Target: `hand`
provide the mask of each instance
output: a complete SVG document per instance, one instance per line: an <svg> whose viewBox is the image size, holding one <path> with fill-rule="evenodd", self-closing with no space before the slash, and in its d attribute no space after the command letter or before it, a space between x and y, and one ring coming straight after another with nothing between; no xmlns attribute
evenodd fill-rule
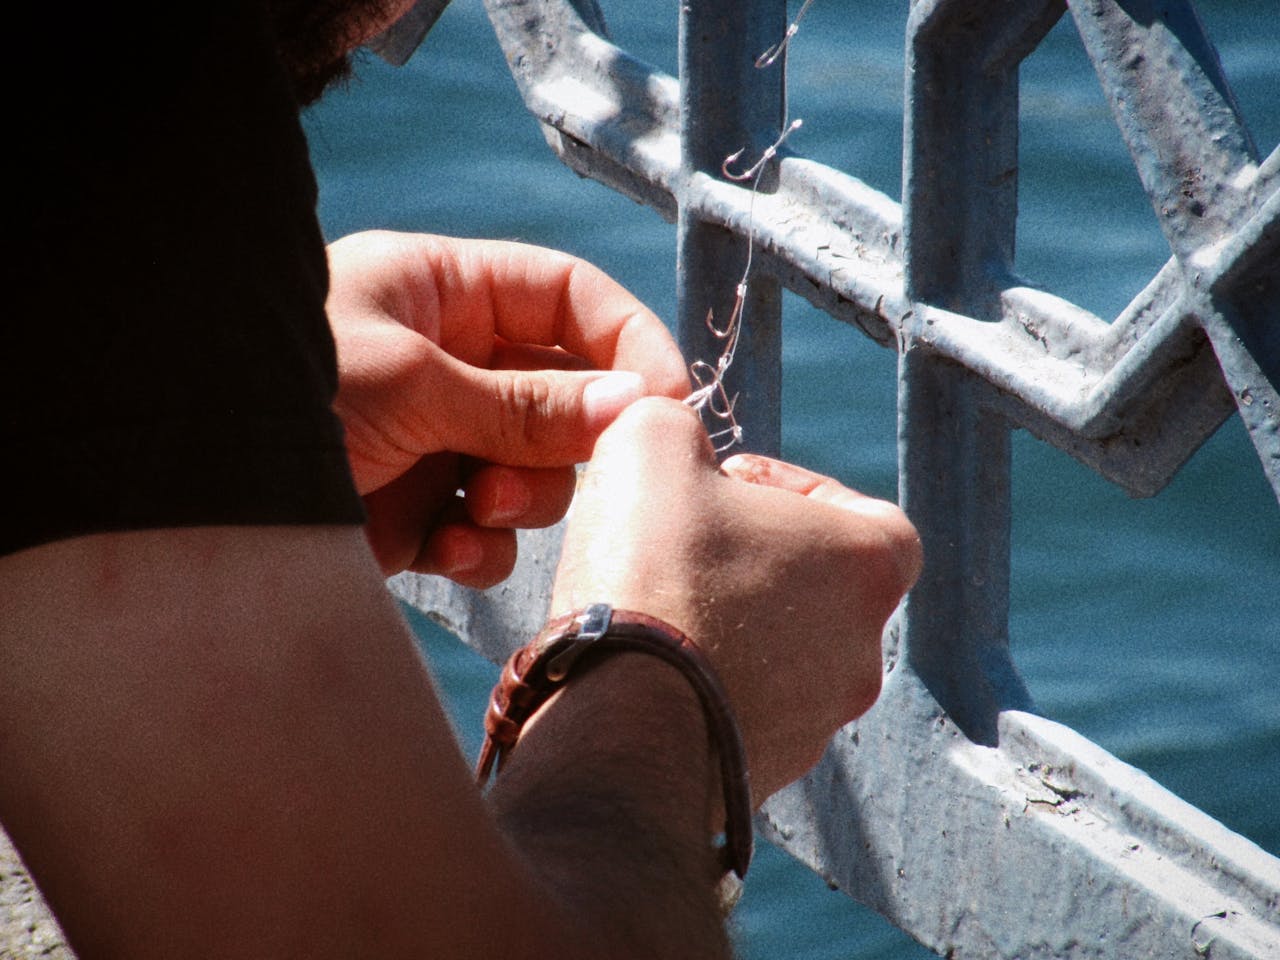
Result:
<svg viewBox="0 0 1280 960"><path fill-rule="evenodd" d="M921 549L916 531L896 505L862 495L829 478L777 460L749 454L732 457L719 470L699 419L687 407L667 401L646 400L629 407L600 438L572 510L551 604L555 615L597 601L658 616L688 634L713 661L736 709L745 740L757 804L815 764L832 733L873 704L881 684L881 633L889 615L920 573Z"/></svg>
<svg viewBox="0 0 1280 960"><path fill-rule="evenodd" d="M551 525L562 516L573 494L573 464L587 458L598 435L628 403L647 393L679 397L689 390L686 367L674 342L659 319L601 271L565 254L520 244L369 231L345 238L329 246L331 286L327 307L337 346L340 382L335 408L343 421L352 472L369 514L366 534L385 574L407 569L445 575L469 586L487 587L507 576L515 562L514 528Z"/></svg>

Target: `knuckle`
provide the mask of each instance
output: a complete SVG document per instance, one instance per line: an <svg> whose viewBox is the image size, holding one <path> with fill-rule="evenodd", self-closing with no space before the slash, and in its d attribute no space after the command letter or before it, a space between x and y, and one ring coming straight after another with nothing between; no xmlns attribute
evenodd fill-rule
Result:
<svg viewBox="0 0 1280 960"><path fill-rule="evenodd" d="M618 432L632 435L638 438L666 442L681 440L685 442L705 442L705 433L697 413L679 401L668 398L651 396L642 398L629 405L618 417L614 424Z"/></svg>
<svg viewBox="0 0 1280 960"><path fill-rule="evenodd" d="M924 562L920 539L913 525L896 505L883 501L864 503L860 518L851 517L838 541L839 570L842 582L857 584L867 616L882 625L917 580Z"/></svg>
<svg viewBox="0 0 1280 960"><path fill-rule="evenodd" d="M873 501L864 509L875 522L876 537L874 551L884 573L884 589L898 597L904 594L913 586L921 571L923 564L923 550L918 532L904 512L896 504L886 501Z"/></svg>
<svg viewBox="0 0 1280 960"><path fill-rule="evenodd" d="M923 546L918 531L900 509L895 512L895 519L888 532L891 548L902 584L901 592L904 593L912 587L920 575L924 562Z"/></svg>
<svg viewBox="0 0 1280 960"><path fill-rule="evenodd" d="M500 380L498 385L499 397L498 409L502 412L495 425L502 443L509 447L525 447L540 440L548 423L553 422L554 392L548 378L533 372L524 375L507 377Z"/></svg>
<svg viewBox="0 0 1280 960"><path fill-rule="evenodd" d="M877 643L875 654L875 662L866 669L859 671L853 679L845 705L847 716L844 722L848 722L861 716L871 708L879 697L883 682L883 671Z"/></svg>
<svg viewBox="0 0 1280 960"><path fill-rule="evenodd" d="M902 583L902 593L906 593L914 583L924 565L924 549L920 541L920 535L915 526L896 504L890 504L883 521L884 548L893 560Z"/></svg>

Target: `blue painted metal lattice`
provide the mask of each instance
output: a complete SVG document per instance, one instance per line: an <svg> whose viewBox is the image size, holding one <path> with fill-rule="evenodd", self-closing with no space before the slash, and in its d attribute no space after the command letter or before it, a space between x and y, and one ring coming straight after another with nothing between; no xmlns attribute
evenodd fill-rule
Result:
<svg viewBox="0 0 1280 960"><path fill-rule="evenodd" d="M573 169L607 184L678 222L678 329L688 356L714 356L703 322L708 309L727 316L750 232L758 268L746 309L746 338L732 375L750 446L772 453L779 443L780 290L785 286L899 354L900 489L903 504L924 537L929 568L886 635L886 683L880 705L834 740L818 770L768 803L760 826L794 855L941 954L990 957L1280 956L1280 863L1065 727L1036 716L1008 653L1010 429L1023 427L1138 496L1156 493L1227 416L1241 415L1277 497L1280 488L1280 150L1261 160L1193 7L1187 0L917 0L907 30L904 188L901 204L843 173L792 155L771 164L759 195L721 176L722 159L742 147L756 156L778 137L786 96L778 73L755 70L752 61L787 28L783 0L695 2L681 7L679 80L655 72L612 44L594 0L485 0L514 76L553 149ZM1068 13L1081 36L1172 254L1144 290L1111 322L1022 282L1013 272L1018 180L1018 66ZM397 590L498 661L537 628L557 550L556 537L526 539L518 581L483 595L454 592L412 576L397 580ZM949 831L922 830L943 807L951 810Z"/></svg>

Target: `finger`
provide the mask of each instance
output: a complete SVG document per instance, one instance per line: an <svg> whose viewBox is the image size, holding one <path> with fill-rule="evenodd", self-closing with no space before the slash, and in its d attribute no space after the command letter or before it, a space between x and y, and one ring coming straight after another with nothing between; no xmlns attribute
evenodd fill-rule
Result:
<svg viewBox="0 0 1280 960"><path fill-rule="evenodd" d="M622 371L607 374L548 370L530 371L486 370L464 364L442 352L414 376L411 386L412 435L399 442L423 452L444 449L511 466L563 466L587 460L598 435L623 409L642 395L645 387L638 374Z"/></svg>
<svg viewBox="0 0 1280 960"><path fill-rule="evenodd" d="M329 244L326 249L330 275L330 286L326 307L330 314L386 316L436 343L440 338L440 313L433 268L439 263L428 254L437 238L427 235L375 230L349 235Z"/></svg>
<svg viewBox="0 0 1280 960"><path fill-rule="evenodd" d="M509 529L482 528L466 522L450 522L440 526L429 535L417 557L409 567L413 572L443 576L461 585L478 589L491 587L508 577L514 568L517 551L515 532Z"/></svg>
<svg viewBox="0 0 1280 960"><path fill-rule="evenodd" d="M899 510L896 505L867 495L846 486L832 478L788 462L756 454L736 454L726 459L720 468L725 474L748 483L791 491L813 499L866 515L887 516Z"/></svg>
<svg viewBox="0 0 1280 960"><path fill-rule="evenodd" d="M743 453L728 457L722 465L722 472L748 483L790 490L806 496L827 485L843 486L829 477L788 462L757 454Z"/></svg>
<svg viewBox="0 0 1280 960"><path fill-rule="evenodd" d="M530 529L553 525L563 517L573 497L576 475L572 467L548 468L523 468L500 465L487 465L478 469L465 484L465 505L469 518L480 527L503 527Z"/></svg>
<svg viewBox="0 0 1280 960"><path fill-rule="evenodd" d="M523 370L528 371L544 369L571 370L583 371L592 369L592 365L583 358L570 353L560 347L548 347L511 343L499 337L495 337L492 354L486 366L491 369Z"/></svg>
<svg viewBox="0 0 1280 960"><path fill-rule="evenodd" d="M368 230L328 245L331 276L330 309L339 312L387 316L443 346L449 353L476 366L490 366L495 334L511 343L562 348L598 369L632 370L643 376L646 393L682 398L689 390L687 367L673 339L661 320L618 283L592 265L563 253L525 244Z"/></svg>
<svg viewBox="0 0 1280 960"><path fill-rule="evenodd" d="M407 569L421 550L423 539L446 509L455 501L458 482L458 458L455 454L443 453L423 458L398 478L363 497L367 516L365 532L371 548L384 574L389 576Z"/></svg>
<svg viewBox="0 0 1280 960"><path fill-rule="evenodd" d="M436 272L442 326L440 343L459 357L476 348L474 329L484 327L511 343L561 347L599 369L630 370L642 375L647 393L680 398L689 391L687 369L675 341L660 319L617 282L591 264L562 253L524 244L491 241L447 240L442 251L453 269ZM483 287L483 297L477 298L477 286ZM475 316L486 309L489 317Z"/></svg>
<svg viewBox="0 0 1280 960"><path fill-rule="evenodd" d="M592 467L601 466L614 473L627 473L637 477L681 473L690 466L699 471L716 470L715 454L698 414L682 403L666 398L648 397L629 405L600 437L592 456Z"/></svg>
<svg viewBox="0 0 1280 960"><path fill-rule="evenodd" d="M715 486L729 483L717 474L715 455L697 413L673 399L648 397L631 404L601 435L577 491L553 588L551 610L562 611L603 598L624 608L630 603L679 625L692 622L667 603L678 601L680 590L649 590L650 585L664 583L662 572L672 568L672 553L684 557L696 552L704 531L715 526ZM680 589L698 589L682 580ZM652 577L641 572L653 568Z"/></svg>
<svg viewBox="0 0 1280 960"><path fill-rule="evenodd" d="M787 462L754 454L739 454L727 459L720 468L728 476L753 485L795 492L813 501L829 504L869 522L859 524L858 537L871 536L890 558L904 592L914 584L922 568L923 556L918 533L897 504L869 496L847 487L832 478Z"/></svg>

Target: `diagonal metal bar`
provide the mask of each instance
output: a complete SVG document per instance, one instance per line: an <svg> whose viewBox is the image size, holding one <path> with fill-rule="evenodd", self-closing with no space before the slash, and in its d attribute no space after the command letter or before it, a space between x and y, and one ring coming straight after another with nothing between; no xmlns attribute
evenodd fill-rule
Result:
<svg viewBox="0 0 1280 960"><path fill-rule="evenodd" d="M1247 182L1258 161L1256 146L1244 124L1214 48L1189 0L1087 0L1071 4L1071 11L1161 227L1175 256L1185 263L1202 247L1214 245L1235 231L1252 212Z"/></svg>
<svg viewBox="0 0 1280 960"><path fill-rule="evenodd" d="M1209 289L1209 304L1203 325L1211 341L1240 414L1263 463L1264 472L1276 494L1280 499L1280 189L1273 191L1258 213L1219 252ZM1264 164L1264 174L1280 169L1280 148Z"/></svg>
<svg viewBox="0 0 1280 960"><path fill-rule="evenodd" d="M688 157L696 139L681 118L681 88L609 44L593 2L486 0L517 82L553 147L572 167L684 221L740 240L754 230L760 269L900 354L900 465L903 502L925 535L930 566L886 638L886 686L879 705L835 739L818 770L769 802L761 823L783 847L938 951L956 957L1214 956L1262 958L1280 954L1280 863L1070 731L1025 712L1030 700L1008 656L1008 427L1024 425L1138 494L1156 492L1234 407L1245 417L1269 471L1267 436L1274 438L1278 281L1277 161L1214 166L1170 219L1174 257L1112 324L1010 277L1016 185L1016 65L1063 12L1061 2L1009 3L920 0L913 9L908 45L909 104L905 226L902 207L851 177L791 156L782 160L768 189L757 197L718 176L709 159ZM398 577L392 587L498 661L539 625L559 543L555 530L523 536L521 576L484 595L449 589L424 578ZM1223 104L1231 100L1198 29L1144 21L1145 2L1084 1L1076 23L1104 17L1110 37L1130 37L1144 56L1166 53L1169 75L1198 69ZM1173 157L1213 157L1217 148L1199 145L1193 124L1171 138ZM1138 64L1114 83L1161 83L1161 70ZM943 163L959 128L960 173ZM1157 163L1148 191L1175 189ZM1193 211L1196 197L1223 208L1208 218ZM1151 130L1151 113L1135 111L1133 130ZM737 112L735 137L754 135Z"/></svg>
<svg viewBox="0 0 1280 960"><path fill-rule="evenodd" d="M489 9L528 107L542 121L553 149L572 167L675 219L679 203L700 223L722 225L744 237L749 218L755 226L760 269L838 318L857 325L885 347L898 344L903 319L914 312L904 293L901 210L897 203L852 177L796 157L782 159L775 189L752 200L747 189L682 165L678 82L637 61L591 30L568 4L532 4L524 0L489 0ZM1137 495L1155 494L1235 407L1185 294L1183 276L1173 261L1112 325L1056 297L997 278L1007 268L1005 248L997 244L995 269L979 269L986 304L980 325L964 313L935 307L927 322L931 349L982 376L998 388L993 403L1011 423L1028 428ZM1061 6L1049 2L1026 9L1024 19L991 32L991 44L978 72L1005 71L1059 15ZM1257 207L1276 191L1274 178L1259 174L1244 199ZM932 25L937 4L917 16ZM1213 250L1229 250L1229 238Z"/></svg>
<svg viewBox="0 0 1280 960"><path fill-rule="evenodd" d="M1071 5L1073 16L1173 254L1183 265L1188 285L1198 291L1212 285L1217 293L1207 298L1188 291L1187 303L1212 342L1216 356L1275 493L1280 498L1280 379L1275 370L1280 327L1275 306L1280 269L1274 236L1280 193L1275 187L1276 154L1259 168L1257 149L1245 125L1214 49L1189 1L1089 0ZM1252 269L1236 269L1234 260L1247 253L1254 260ZM1223 276L1234 276L1226 293Z"/></svg>

